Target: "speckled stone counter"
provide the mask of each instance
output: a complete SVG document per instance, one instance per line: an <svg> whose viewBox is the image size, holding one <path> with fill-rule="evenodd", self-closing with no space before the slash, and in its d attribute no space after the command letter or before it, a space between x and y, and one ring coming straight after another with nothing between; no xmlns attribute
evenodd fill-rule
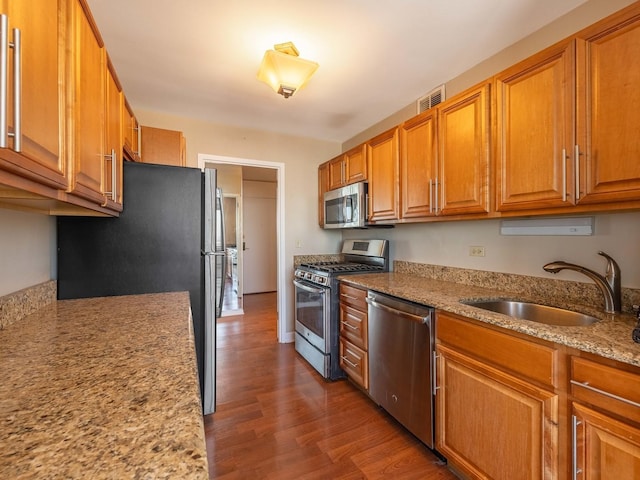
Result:
<svg viewBox="0 0 640 480"><path fill-rule="evenodd" d="M0 479L207 479L208 472L188 293L172 293L57 301L45 307L0 331L0 364L2 368L0 387Z"/></svg>
<svg viewBox="0 0 640 480"><path fill-rule="evenodd" d="M428 278L414 274L393 272L389 273L354 275L344 276L340 281L398 297L426 305L539 338L629 364L640 366L640 345L631 341L631 332L636 322L631 314L609 315L599 310L553 297L553 306L568 308L596 317L601 320L589 326L571 327L548 325L517 319L460 303L471 300L506 299L531 301L549 305L549 299L532 294L512 293L500 290Z"/></svg>

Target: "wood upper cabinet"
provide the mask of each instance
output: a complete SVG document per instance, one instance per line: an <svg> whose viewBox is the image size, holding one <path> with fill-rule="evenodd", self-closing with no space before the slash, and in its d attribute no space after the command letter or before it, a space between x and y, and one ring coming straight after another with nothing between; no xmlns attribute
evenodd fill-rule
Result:
<svg viewBox="0 0 640 480"><path fill-rule="evenodd" d="M636 2L626 9L577 34L576 54L577 76L577 128L578 180L579 186L578 205L600 203L635 201L640 200L640 163L638 156L640 145L640 62L634 60L640 57L640 4Z"/></svg>
<svg viewBox="0 0 640 480"><path fill-rule="evenodd" d="M106 200L105 206L118 211L122 211L122 186L123 156L122 139L123 99L122 90L111 62L107 58L105 105L106 118L105 127L105 144L104 148L105 156L103 177Z"/></svg>
<svg viewBox="0 0 640 480"><path fill-rule="evenodd" d="M399 218L399 171L398 126L375 137L367 142L368 172L368 194L369 198L368 217L369 222L396 220Z"/></svg>
<svg viewBox="0 0 640 480"><path fill-rule="evenodd" d="M568 41L552 47L510 68L495 77L496 156L495 161L496 210L502 211L565 207L574 205L574 164L571 160L573 153L574 67L574 41Z"/></svg>
<svg viewBox="0 0 640 480"><path fill-rule="evenodd" d="M333 159L328 162L329 191L349 184L367 180L367 158L366 143L355 147Z"/></svg>
<svg viewBox="0 0 640 480"><path fill-rule="evenodd" d="M72 174L69 192L76 196L101 205L107 201L103 192L105 112L106 55L102 40L88 8L84 0L73 0L71 10L71 24L70 49L72 56L69 62L73 80L68 82L68 94L71 101L72 118L68 121L71 128L68 136L69 142L69 167Z"/></svg>
<svg viewBox="0 0 640 480"><path fill-rule="evenodd" d="M139 152L140 148L139 137L139 124L126 98L123 99L124 104L122 111L122 127L123 147L123 151L125 158L131 161L140 161L140 157Z"/></svg>
<svg viewBox="0 0 640 480"><path fill-rule="evenodd" d="M559 466L559 396L553 390L552 384L557 383L553 372L557 370L554 349L472 323L455 315L438 312L436 323L437 353L437 372L436 409L438 413L436 439L437 449L459 470L470 478L517 479L547 479L558 478Z"/></svg>
<svg viewBox="0 0 640 480"><path fill-rule="evenodd" d="M186 166L186 144L182 132L146 126L141 126L141 161L145 163L152 163L177 166Z"/></svg>
<svg viewBox="0 0 640 480"><path fill-rule="evenodd" d="M402 124L399 129L400 141L400 171L401 181L400 185L401 199L400 216L405 219L427 217L435 214L434 201L434 184L438 176L437 171L437 117L435 108L418 115Z"/></svg>
<svg viewBox="0 0 640 480"><path fill-rule="evenodd" d="M324 227L324 193L329 190L329 163L327 162L319 166L318 173L318 221L320 227Z"/></svg>
<svg viewBox="0 0 640 480"><path fill-rule="evenodd" d="M571 407L572 421L571 447L572 451L572 478L574 473L583 479L624 478L637 478L640 471L640 393L637 387L640 382L640 368L627 366L620 368L593 360L573 356L571 360L571 392L573 400Z"/></svg>
<svg viewBox="0 0 640 480"><path fill-rule="evenodd" d="M14 42L14 29L20 29L22 66L21 78L20 141L18 147L15 137L6 134L16 135L16 128L14 103L17 85L13 82L15 54L14 48L8 48L7 121L6 131L0 132L7 146L0 149L0 183L38 192L38 185L64 190L68 187L64 154L65 118L65 53L64 36L66 28L68 0L31 0L27 1L4 0L0 2L1 13L6 16L9 42ZM25 179L23 183L18 179L14 182L9 178L9 174Z"/></svg>
<svg viewBox="0 0 640 480"><path fill-rule="evenodd" d="M438 134L439 178L436 182L437 188L436 210L443 215L477 214L489 212L489 171L490 149L490 108L489 103L490 83L483 83L464 92L438 105Z"/></svg>

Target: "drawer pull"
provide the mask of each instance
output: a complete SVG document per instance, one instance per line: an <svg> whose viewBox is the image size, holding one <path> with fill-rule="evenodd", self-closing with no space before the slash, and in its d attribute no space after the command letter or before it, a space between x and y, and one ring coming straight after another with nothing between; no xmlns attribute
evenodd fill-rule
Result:
<svg viewBox="0 0 640 480"><path fill-rule="evenodd" d="M620 396L611 393L597 388L590 385L586 382L579 382L571 379L570 384L575 385L605 396L625 403L635 407L640 408L640 403L638 403Z"/></svg>
<svg viewBox="0 0 640 480"><path fill-rule="evenodd" d="M340 295L345 298L352 300L361 300L357 297L353 296L343 293L340 294Z"/></svg>
<svg viewBox="0 0 640 480"><path fill-rule="evenodd" d="M359 328L349 324L348 323L343 321L341 324L346 327L353 330L359 330Z"/></svg>
<svg viewBox="0 0 640 480"><path fill-rule="evenodd" d="M343 361L353 368L358 368L358 364L356 364L350 361L346 356L343 356L341 357Z"/></svg>

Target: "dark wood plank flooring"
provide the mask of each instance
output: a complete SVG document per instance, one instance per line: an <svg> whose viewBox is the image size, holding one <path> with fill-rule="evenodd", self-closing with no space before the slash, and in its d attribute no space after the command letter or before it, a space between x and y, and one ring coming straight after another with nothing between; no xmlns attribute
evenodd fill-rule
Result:
<svg viewBox="0 0 640 480"><path fill-rule="evenodd" d="M276 293L244 296L245 315L219 318L217 333L217 412L205 417L205 426L210 476L217 479L376 479L381 478L447 480L456 478L438 459L435 455L348 381L327 382L295 352L293 344L278 344L276 336Z"/></svg>

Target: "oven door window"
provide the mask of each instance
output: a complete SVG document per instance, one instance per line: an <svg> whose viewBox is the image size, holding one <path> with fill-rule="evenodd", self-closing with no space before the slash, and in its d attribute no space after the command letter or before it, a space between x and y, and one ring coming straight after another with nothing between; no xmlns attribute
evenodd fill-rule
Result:
<svg viewBox="0 0 640 480"><path fill-rule="evenodd" d="M326 288L295 281L295 300L296 306L295 313L297 321L321 338L324 338L325 297L330 291Z"/></svg>

